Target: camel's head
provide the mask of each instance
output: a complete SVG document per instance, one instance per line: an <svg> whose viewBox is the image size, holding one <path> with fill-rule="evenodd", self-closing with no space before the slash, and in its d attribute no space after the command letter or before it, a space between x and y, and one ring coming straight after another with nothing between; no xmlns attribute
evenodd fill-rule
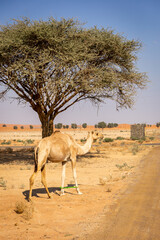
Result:
<svg viewBox="0 0 160 240"><path fill-rule="evenodd" d="M97 131L93 131L91 132L93 139L93 140L102 139L103 139L103 134Z"/></svg>

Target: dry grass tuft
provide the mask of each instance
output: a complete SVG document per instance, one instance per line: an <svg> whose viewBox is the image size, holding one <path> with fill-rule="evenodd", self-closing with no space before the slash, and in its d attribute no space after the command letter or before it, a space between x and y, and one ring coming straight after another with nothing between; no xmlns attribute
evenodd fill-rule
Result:
<svg viewBox="0 0 160 240"><path fill-rule="evenodd" d="M27 208L26 207L23 214L23 218L26 220L30 220L33 216L34 211L34 207L32 203L31 202Z"/></svg>
<svg viewBox="0 0 160 240"><path fill-rule="evenodd" d="M26 207L26 204L21 201L17 201L19 202L16 202L15 208L15 212L18 214L22 214L24 211Z"/></svg>
<svg viewBox="0 0 160 240"><path fill-rule="evenodd" d="M2 187L5 191L7 187L6 183L7 185L7 181L4 180L3 177L0 177L0 187Z"/></svg>
<svg viewBox="0 0 160 240"><path fill-rule="evenodd" d="M102 185L106 185L106 183L111 181L112 180L112 176L110 175L107 176L103 178L99 178L99 184Z"/></svg>
<svg viewBox="0 0 160 240"><path fill-rule="evenodd" d="M25 220L29 220L33 217L34 207L32 203L28 204L28 205L25 203L21 201L17 201L19 202L16 202L15 208L15 212L18 214L22 214L22 216Z"/></svg>
<svg viewBox="0 0 160 240"><path fill-rule="evenodd" d="M139 151L140 150L138 145L137 144L133 144L131 148L131 151L133 155L136 155Z"/></svg>
<svg viewBox="0 0 160 240"><path fill-rule="evenodd" d="M107 188L106 192L108 192L108 193L112 191L111 188Z"/></svg>
<svg viewBox="0 0 160 240"><path fill-rule="evenodd" d="M99 178L99 182L101 185L105 185L107 181L107 179L105 178Z"/></svg>

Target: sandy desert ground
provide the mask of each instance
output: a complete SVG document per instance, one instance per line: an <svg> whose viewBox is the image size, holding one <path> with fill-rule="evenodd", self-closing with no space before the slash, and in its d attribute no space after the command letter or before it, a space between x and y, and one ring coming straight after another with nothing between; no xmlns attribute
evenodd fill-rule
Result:
<svg viewBox="0 0 160 240"><path fill-rule="evenodd" d="M27 240L50 239L59 240L63 239L70 240L81 239L84 235L93 231L100 223L105 211L109 211L112 206L119 200L124 192L130 184L135 182L140 171L139 166L148 154L155 146L153 145L143 145L145 144L160 143L160 133L159 129L148 132L146 142L133 141L129 140L130 131L120 129L116 131L104 132L105 137L110 137L115 139L120 136L125 138L124 139L106 143L94 143L89 153L77 159L77 168L78 182L83 195L77 195L75 189L69 188L64 196L59 197L61 180L61 164L57 164L48 162L47 167L47 182L52 198L48 199L44 188L41 183L40 173L35 182L33 193L33 199L31 203L27 201L29 185L29 178L34 170L33 159L33 147L40 138L39 132L34 135L32 134L23 132L10 133L0 132L0 199L0 210L1 214L0 219L0 239L11 239L15 240L22 239ZM70 162L67 163L65 186L71 186L74 184ZM77 141L86 137L87 132L79 132L73 131L70 132ZM9 145L1 144L5 141L11 141ZM27 139L33 139L34 143L26 142ZM23 148L15 147L17 146L23 146ZM22 140L21 142L16 139Z"/></svg>

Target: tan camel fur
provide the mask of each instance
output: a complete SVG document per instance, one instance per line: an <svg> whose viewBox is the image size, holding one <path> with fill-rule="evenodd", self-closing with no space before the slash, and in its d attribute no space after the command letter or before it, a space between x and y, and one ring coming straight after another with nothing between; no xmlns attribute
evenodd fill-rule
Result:
<svg viewBox="0 0 160 240"><path fill-rule="evenodd" d="M70 135L59 132L54 132L51 136L44 138L40 141L38 145L35 149L35 167L34 172L30 178L30 184L29 201L31 198L32 194L32 190L35 178L39 170L40 171L41 169L41 180L47 192L49 199L51 196L47 187L45 174L46 170L45 171L45 166L47 159L52 162L62 162L62 172L61 191L61 195L64 195L64 190L65 170L66 164L68 160L71 160L73 175L75 182L76 189L78 194L82 194L81 193L78 186L76 172L76 159L77 155L83 155L89 152L94 139L95 140L100 138L104 138L102 134L95 131L93 131L88 133L88 135L86 143L82 146L77 143L76 142Z"/></svg>

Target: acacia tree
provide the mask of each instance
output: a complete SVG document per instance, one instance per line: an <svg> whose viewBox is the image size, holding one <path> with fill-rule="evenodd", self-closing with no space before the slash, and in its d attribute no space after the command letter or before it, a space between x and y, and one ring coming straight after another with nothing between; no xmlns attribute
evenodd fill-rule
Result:
<svg viewBox="0 0 160 240"><path fill-rule="evenodd" d="M83 123L82 126L83 128L87 128L87 123Z"/></svg>
<svg viewBox="0 0 160 240"><path fill-rule="evenodd" d="M98 128L102 128L102 129L107 127L106 123L104 122L99 122L98 124Z"/></svg>
<svg viewBox="0 0 160 240"><path fill-rule="evenodd" d="M1 26L0 33L0 84L2 88L1 97L3 97L9 90L13 90L17 95L18 102L28 103L34 111L36 111L42 124L42 137L50 135L53 131L53 122L56 116L66 110L75 103L85 99L89 99L95 103L99 103L108 98L116 101L118 107L131 107L133 103L133 98L137 88L143 89L146 84L146 79L145 74L137 72L135 68L136 53L141 48L141 43L134 40L128 40L120 34L115 34L112 30L92 28L86 30L79 22L72 19L62 19L58 21L52 18L47 21L32 21L24 17L22 20L14 20L12 24Z"/></svg>

